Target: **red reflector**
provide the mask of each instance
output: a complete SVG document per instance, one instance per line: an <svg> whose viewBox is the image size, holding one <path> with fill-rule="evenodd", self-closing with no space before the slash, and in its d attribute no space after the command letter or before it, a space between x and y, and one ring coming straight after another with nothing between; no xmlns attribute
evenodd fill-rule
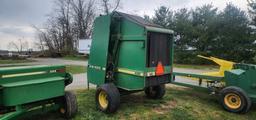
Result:
<svg viewBox="0 0 256 120"><path fill-rule="evenodd" d="M164 67L161 62L158 62L155 73L157 77L158 76L165 74L164 73Z"/></svg>
<svg viewBox="0 0 256 120"><path fill-rule="evenodd" d="M63 73L65 73L65 69L60 69L56 70L56 72Z"/></svg>

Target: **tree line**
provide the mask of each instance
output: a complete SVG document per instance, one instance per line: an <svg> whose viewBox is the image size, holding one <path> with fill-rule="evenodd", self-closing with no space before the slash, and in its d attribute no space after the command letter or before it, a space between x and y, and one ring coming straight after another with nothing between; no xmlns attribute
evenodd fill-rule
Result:
<svg viewBox="0 0 256 120"><path fill-rule="evenodd" d="M160 25L168 29L174 30L174 37L175 61L176 63L195 64L204 64L209 62L196 57L199 53L200 55L213 56L237 62L256 63L256 48L255 43L256 35L255 37L256 29L256 0L247 0L248 4L248 12L242 10L231 3L228 3L224 9L220 10L210 4L205 5L192 9L184 8L176 10L172 10L166 6L162 6L155 10L154 16L150 17L146 15L143 17L147 20ZM37 46L42 50L47 50L52 55L56 54L67 55L71 55L76 53L79 39L91 38L94 18L100 14L108 14L117 9L120 4L120 0L55 0L55 7L52 13L48 15L48 19L42 28L34 27L37 31L39 42L37 42Z"/></svg>
<svg viewBox="0 0 256 120"><path fill-rule="evenodd" d="M151 18L148 16L144 16L144 18L162 26L168 29L174 30L175 54L175 62L185 64L205 64L209 62L200 58L196 57L198 55L213 56L228 60L237 62L254 63L256 62L256 48L255 39L256 41L255 33L256 27L255 20L255 1L248 1L249 13L248 16L247 12L242 10L229 2L223 10L219 10L215 7L210 4L205 5L198 7L194 9L190 9L185 8L174 11L167 7L163 6L159 7L155 12L154 16Z"/></svg>

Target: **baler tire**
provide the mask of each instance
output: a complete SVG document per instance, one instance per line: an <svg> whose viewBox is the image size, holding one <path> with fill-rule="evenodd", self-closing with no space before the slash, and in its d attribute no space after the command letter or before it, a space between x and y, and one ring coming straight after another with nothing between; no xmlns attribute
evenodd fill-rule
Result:
<svg viewBox="0 0 256 120"><path fill-rule="evenodd" d="M227 87L222 90L221 89L220 96L220 100L222 105L224 109L230 112L237 113L244 113L248 112L251 107L252 103L250 99L246 93L241 88L233 86L229 86L231 87ZM231 105L227 105L227 100L228 102L227 98L228 96L226 95L233 95L234 99L237 99L236 97L238 97L240 102L239 101L239 106L236 107L238 107L237 109L234 105L233 107L235 108L228 107ZM234 100L236 101L238 100Z"/></svg>
<svg viewBox="0 0 256 120"><path fill-rule="evenodd" d="M146 96L151 99L161 99L165 94L165 84L160 84L162 85L153 86L145 88L144 93L145 91Z"/></svg>
<svg viewBox="0 0 256 120"><path fill-rule="evenodd" d="M96 105L97 109L105 113L112 113L116 112L120 104L120 95L119 91L116 86L112 83L108 83L110 84L104 84L97 88L95 97L96 103ZM102 98L101 98L101 94L104 94L103 97L105 96L104 100L106 105L104 106L100 100L101 99L104 99Z"/></svg>
<svg viewBox="0 0 256 120"><path fill-rule="evenodd" d="M247 105L246 109L245 109L240 113L244 113L242 114L249 112L250 108L251 110L252 103L251 99L247 96L249 95L245 95L246 101L247 101Z"/></svg>
<svg viewBox="0 0 256 120"><path fill-rule="evenodd" d="M68 119L72 118L73 117L74 117L78 110L76 95L72 92L68 91L66 91L64 96L63 99L63 107L65 108L61 108L61 109L65 110L60 112Z"/></svg>

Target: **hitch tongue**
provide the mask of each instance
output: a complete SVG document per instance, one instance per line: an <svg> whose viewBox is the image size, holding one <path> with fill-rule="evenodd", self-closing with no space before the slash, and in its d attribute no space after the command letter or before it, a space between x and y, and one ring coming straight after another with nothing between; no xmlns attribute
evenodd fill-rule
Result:
<svg viewBox="0 0 256 120"><path fill-rule="evenodd" d="M203 73L203 75L215 76L220 77L224 77L224 71L231 70L233 69L233 64L234 66L235 62L229 61L222 59L210 56L210 57L203 56L201 55L197 55L198 57L213 61L213 62L217 63L220 67L219 66L219 71L213 72L211 72Z"/></svg>

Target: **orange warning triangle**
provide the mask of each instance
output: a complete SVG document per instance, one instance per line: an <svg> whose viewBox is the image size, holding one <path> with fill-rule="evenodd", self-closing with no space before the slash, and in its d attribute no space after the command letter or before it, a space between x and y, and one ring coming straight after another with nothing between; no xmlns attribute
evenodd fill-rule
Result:
<svg viewBox="0 0 256 120"><path fill-rule="evenodd" d="M164 67L161 62L158 62L155 73L157 77L158 76L165 74L164 73Z"/></svg>

